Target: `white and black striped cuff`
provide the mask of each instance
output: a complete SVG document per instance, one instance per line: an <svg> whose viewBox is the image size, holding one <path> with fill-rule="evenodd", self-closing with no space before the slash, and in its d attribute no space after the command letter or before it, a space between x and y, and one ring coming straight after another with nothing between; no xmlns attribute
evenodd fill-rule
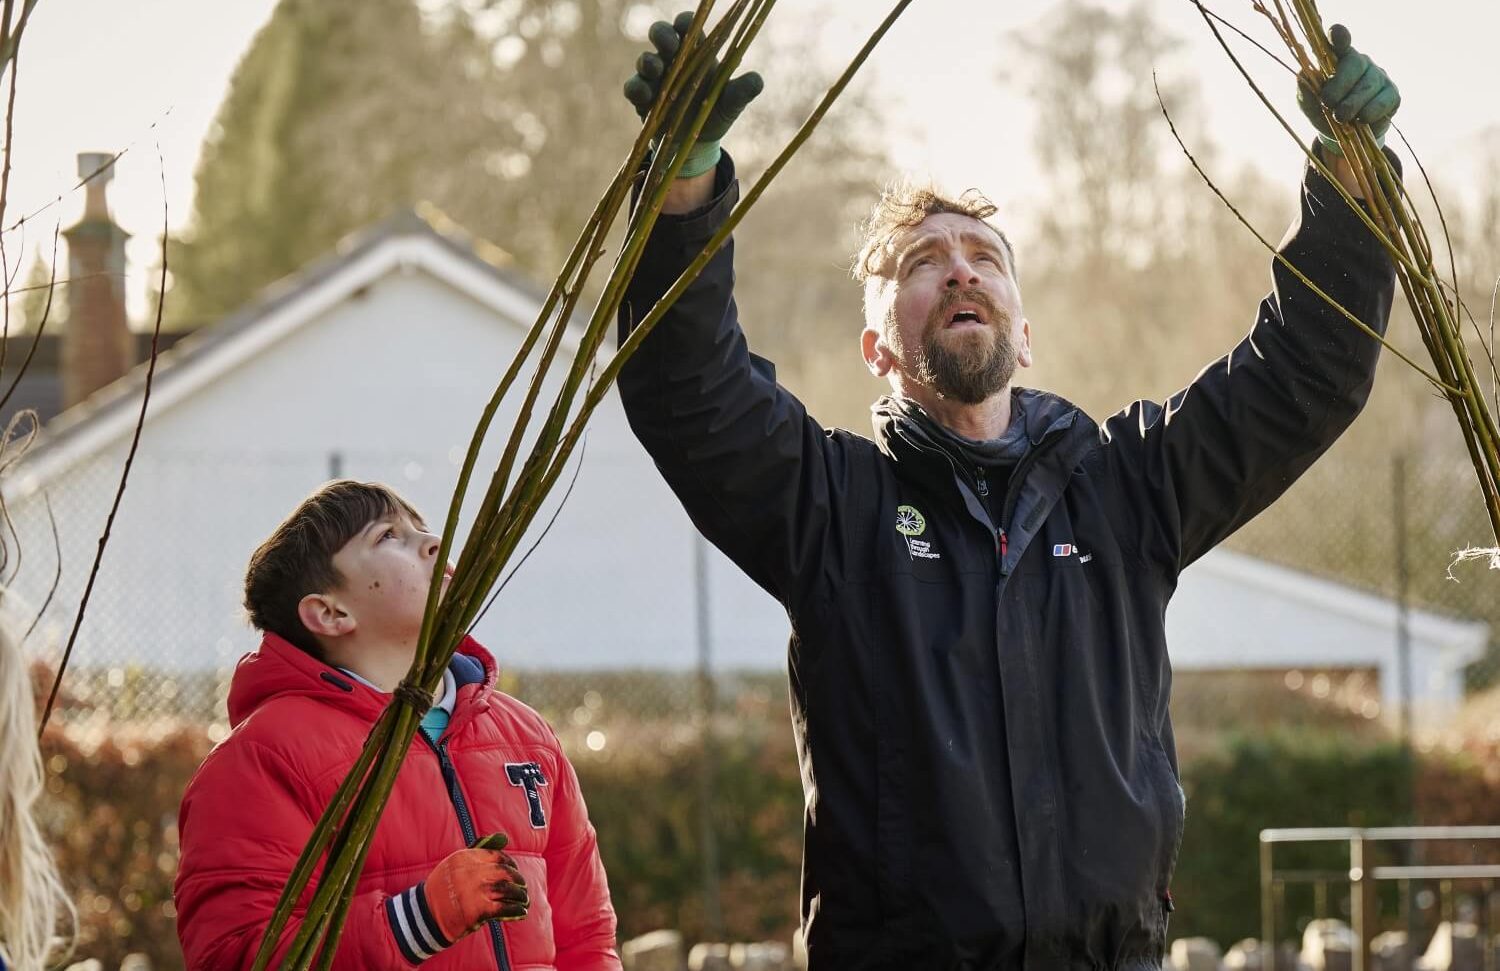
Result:
<svg viewBox="0 0 1500 971"><path fill-rule="evenodd" d="M442 934L430 910L423 885L419 884L403 892L389 897L386 902L387 917L399 949L411 963L416 964L434 956L452 944Z"/></svg>

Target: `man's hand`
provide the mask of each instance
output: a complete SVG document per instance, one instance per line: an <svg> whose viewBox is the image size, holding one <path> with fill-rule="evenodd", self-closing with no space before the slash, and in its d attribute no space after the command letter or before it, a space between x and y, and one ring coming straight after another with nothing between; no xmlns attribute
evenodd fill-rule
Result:
<svg viewBox="0 0 1500 971"><path fill-rule="evenodd" d="M1304 77L1298 82L1298 105L1318 131L1325 158L1339 157L1341 153L1331 127L1324 114L1324 106L1339 122L1368 124L1378 143L1383 144L1383 138L1400 103L1399 91L1383 70L1351 46L1352 37L1346 27L1336 24L1331 28L1329 38L1338 60L1334 75L1320 86Z"/></svg>
<svg viewBox="0 0 1500 971"><path fill-rule="evenodd" d="M680 170L665 207L666 212L684 212L706 203L712 194L712 175L721 156L720 142L743 110L764 89L760 74L748 72L729 81L724 87ZM624 84L624 94L644 120L658 98L662 83L692 24L693 12L687 11L678 15L672 24L660 20L651 26L648 37L655 50L642 53L636 63L636 73ZM693 110L700 108L713 74L712 69L705 77L698 91L693 92Z"/></svg>
<svg viewBox="0 0 1500 971"><path fill-rule="evenodd" d="M426 901L442 935L450 942L455 942L491 919L510 921L525 918L529 908L529 897L524 880L513 858L502 851L508 840L503 834L496 834L479 841L474 848L456 851L448 856L436 866L423 884Z"/></svg>

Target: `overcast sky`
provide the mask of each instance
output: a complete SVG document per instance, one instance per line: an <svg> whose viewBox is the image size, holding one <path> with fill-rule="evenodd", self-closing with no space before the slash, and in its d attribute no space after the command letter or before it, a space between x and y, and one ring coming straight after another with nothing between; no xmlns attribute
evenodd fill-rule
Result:
<svg viewBox="0 0 1500 971"><path fill-rule="evenodd" d="M81 213L81 194L72 191L78 151L126 151L110 193L117 219L134 237L129 249L132 314L142 315L145 270L153 263L162 217L162 172L172 228L183 227L191 209L192 177L200 146L240 56L275 5L272 0L49 0L38 5L22 51L7 223L64 195L27 231L27 248ZM1040 0L916 0L870 62L872 94L890 106L884 134L899 165L955 188L980 187L1003 205L1022 209L1035 204L1036 167L1029 152L1035 124L1019 85L1003 81L1009 32L1036 24L1052 4ZM1454 184L1472 183L1478 147L1486 137L1500 137L1500 103L1494 78L1500 7L1496 0L1322 0L1325 20L1350 23L1357 47L1371 53L1395 77L1405 96L1399 120L1435 175ZM1209 134L1225 151L1224 164L1246 162L1294 183L1299 153L1248 90L1208 34L1190 0L1152 0L1165 24L1190 43L1170 68L1199 82ZM782 0L773 18L781 29L803 29L813 8L831 61L848 56L888 8L875 0L834 3L840 12L830 18L828 0ZM1267 39L1247 0L1212 0L1211 7ZM1293 101L1281 71L1252 50L1244 54L1273 92L1282 89L1288 111ZM758 65L775 84L772 66Z"/></svg>

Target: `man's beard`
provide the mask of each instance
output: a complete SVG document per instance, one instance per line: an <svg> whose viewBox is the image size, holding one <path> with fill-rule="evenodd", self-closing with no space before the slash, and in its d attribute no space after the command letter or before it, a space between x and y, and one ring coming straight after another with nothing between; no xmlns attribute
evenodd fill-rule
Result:
<svg viewBox="0 0 1500 971"><path fill-rule="evenodd" d="M981 290L948 290L929 318L914 365L918 379L942 397L971 405L983 402L1006 387L1012 378L1016 368L1016 349L1011 337L1011 318ZM964 335L960 341L945 341L941 339L954 307L961 303L970 303L983 309L985 332Z"/></svg>

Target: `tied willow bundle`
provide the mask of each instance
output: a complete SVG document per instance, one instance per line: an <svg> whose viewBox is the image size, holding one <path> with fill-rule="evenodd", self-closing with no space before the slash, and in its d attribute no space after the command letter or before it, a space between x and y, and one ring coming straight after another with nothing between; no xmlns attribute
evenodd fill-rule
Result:
<svg viewBox="0 0 1500 971"><path fill-rule="evenodd" d="M1431 239L1392 165L1367 125L1341 122L1325 105L1322 110L1341 154L1347 160L1365 201L1362 207L1315 151L1306 150L1309 158L1373 234L1392 259L1398 279L1435 370L1420 367L1388 344L1384 345L1424 376L1453 407L1481 490L1494 539L1500 545L1500 437L1493 412L1487 404L1462 333L1462 313L1467 311L1461 297L1445 219L1442 234L1453 270L1452 283L1444 281L1436 265ZM1338 60L1314 0L1257 0L1252 0L1253 10L1268 19L1294 59L1299 82L1315 91L1333 76ZM1260 99L1300 145L1302 139L1274 107L1236 57L1201 0L1193 0L1213 34ZM1385 344L1384 339L1317 288L1294 267L1278 256L1282 263L1348 319ZM1475 322L1474 327L1492 377L1496 374L1494 352ZM1461 558L1478 552L1500 558L1496 551L1466 551Z"/></svg>
<svg viewBox="0 0 1500 971"><path fill-rule="evenodd" d="M911 0L898 1L807 119L694 260L597 373L591 371L671 187L720 95L774 6L776 0L735 0L705 32L715 0L700 0L679 54L673 59L637 139L576 242L525 339L482 414L467 451L443 531L413 663L311 835L285 887L252 965L258 971L271 964L293 911L321 864L317 887L280 966L289 969L330 968L373 834L413 737L452 656L564 468L593 411L603 401L620 368L699 273L809 135ZM462 550L447 593L441 596L441 575L449 558L465 496L493 417L529 362L533 369L518 415ZM649 154L650 161L622 244L557 395L543 413L537 403L589 276L604 254L606 235L624 206ZM535 433L534 444L521 462L522 441Z"/></svg>

